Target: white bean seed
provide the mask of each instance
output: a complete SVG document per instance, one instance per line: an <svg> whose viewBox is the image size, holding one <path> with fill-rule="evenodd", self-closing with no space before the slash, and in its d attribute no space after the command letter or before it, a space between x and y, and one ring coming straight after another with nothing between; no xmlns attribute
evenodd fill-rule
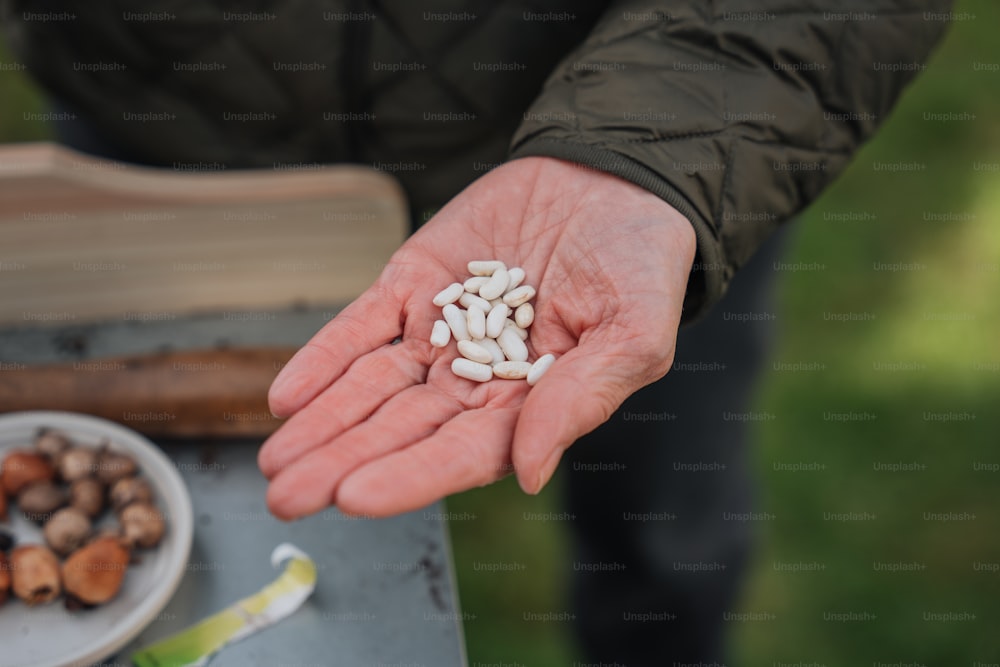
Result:
<svg viewBox="0 0 1000 667"><path fill-rule="evenodd" d="M464 288L462 284L456 282L451 284L436 295L432 301L434 305L441 307L450 303L454 303L464 293Z"/></svg>
<svg viewBox="0 0 1000 667"><path fill-rule="evenodd" d="M495 339L488 337L475 342L490 352L492 356L492 363L497 363L505 361L506 358L502 350L497 343Z"/></svg>
<svg viewBox="0 0 1000 667"><path fill-rule="evenodd" d="M519 338L523 341L527 340L528 336L527 330L517 326L515 322L508 317L505 321L504 327L511 329L517 334Z"/></svg>
<svg viewBox="0 0 1000 667"><path fill-rule="evenodd" d="M503 296L503 302L512 308L515 308L528 301L535 296L536 291L531 285L523 285L513 290Z"/></svg>
<svg viewBox="0 0 1000 667"><path fill-rule="evenodd" d="M529 303L523 303L515 309L514 320L517 325L523 329L527 329L533 322L534 318L534 307Z"/></svg>
<svg viewBox="0 0 1000 667"><path fill-rule="evenodd" d="M479 295L484 299L489 300L495 298L501 297L507 290L509 282L509 274L506 268L498 268L492 275L489 281L480 288Z"/></svg>
<svg viewBox="0 0 1000 667"><path fill-rule="evenodd" d="M467 359L482 364L491 364L493 360L493 356L491 352L476 342L470 341L458 341L457 347L460 354Z"/></svg>
<svg viewBox="0 0 1000 667"><path fill-rule="evenodd" d="M490 276L473 276L466 280L463 285L465 291L471 293L478 294L480 288L490 280Z"/></svg>
<svg viewBox="0 0 1000 667"><path fill-rule="evenodd" d="M528 362L528 329L535 321L535 307L529 302L537 295L534 286L523 284L527 273L519 266L508 269L504 262L497 260L473 260L466 264L471 277L451 284L434 297L433 303L441 308L443 319L435 321L431 333L431 344L436 347L447 347L452 337L456 342L460 356L452 361L452 372L457 376L484 383L493 377L505 379L527 379L532 386L554 360L553 354L544 355L534 363Z"/></svg>
<svg viewBox="0 0 1000 667"><path fill-rule="evenodd" d="M528 386L534 386L553 363L555 360L555 356L551 354L545 354L534 362L526 377Z"/></svg>
<svg viewBox="0 0 1000 667"><path fill-rule="evenodd" d="M465 311L461 310L454 304L446 304L442 310L442 314L450 329L456 341L463 340L471 340L468 330Z"/></svg>
<svg viewBox="0 0 1000 667"><path fill-rule="evenodd" d="M467 268L470 274L474 276L491 276L497 269L502 268L506 270L506 266L502 261L494 260L473 260L468 263Z"/></svg>
<svg viewBox="0 0 1000 667"><path fill-rule="evenodd" d="M432 346L442 348L447 346L451 338L451 331L447 323L443 320L435 320L430 338L430 342Z"/></svg>
<svg viewBox="0 0 1000 667"><path fill-rule="evenodd" d="M487 316L485 326L485 335L495 339L503 329L510 309L505 304L501 303L492 308Z"/></svg>
<svg viewBox="0 0 1000 667"><path fill-rule="evenodd" d="M509 278L509 284L507 290L509 291L514 289L521 284L521 283L525 278L525 271L519 267L515 267L508 270Z"/></svg>
<svg viewBox="0 0 1000 667"><path fill-rule="evenodd" d="M488 301L474 294L465 292L458 299L459 304L466 308L477 307L485 313L490 311L491 307Z"/></svg>
<svg viewBox="0 0 1000 667"><path fill-rule="evenodd" d="M519 336L510 327L505 327L496 340L503 351L506 358L510 361L527 361L528 357L528 350L525 344Z"/></svg>
<svg viewBox="0 0 1000 667"><path fill-rule="evenodd" d="M491 366L479 363L461 357L457 357L452 361L451 368L453 374L460 377L479 382L485 382L489 380L493 377L493 372Z"/></svg>
<svg viewBox="0 0 1000 667"><path fill-rule="evenodd" d="M486 335L486 316L483 310L473 305L467 310L467 325L469 334L472 339L483 339Z"/></svg>
<svg viewBox="0 0 1000 667"><path fill-rule="evenodd" d="M526 361L505 361L495 364L492 368L495 377L506 379L522 379L526 377L532 366L532 364Z"/></svg>

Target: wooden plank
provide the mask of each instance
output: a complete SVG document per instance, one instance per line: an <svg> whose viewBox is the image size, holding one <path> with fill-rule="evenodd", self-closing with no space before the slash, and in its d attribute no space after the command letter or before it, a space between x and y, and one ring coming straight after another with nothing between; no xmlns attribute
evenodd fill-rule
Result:
<svg viewBox="0 0 1000 667"><path fill-rule="evenodd" d="M364 167L340 165L304 170L257 170L190 173L140 167L91 158L51 144L0 146L0 324L60 323L219 309L267 310L293 304L346 303L372 284L408 231L407 209L402 191L394 178Z"/></svg>

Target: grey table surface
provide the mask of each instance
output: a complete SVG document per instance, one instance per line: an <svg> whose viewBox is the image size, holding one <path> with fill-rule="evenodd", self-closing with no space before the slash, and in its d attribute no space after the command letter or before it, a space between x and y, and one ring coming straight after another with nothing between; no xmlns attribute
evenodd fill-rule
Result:
<svg viewBox="0 0 1000 667"><path fill-rule="evenodd" d="M298 611L281 622L222 650L210 664L214 667L464 667L466 660L445 512L440 504L390 519L351 518L333 508L298 522L284 523L269 515L264 498L266 482L256 467L257 441L160 441L159 445L175 462L191 493L196 530L187 571L172 601L132 644L101 664L128 665L130 652L182 629L259 590L279 576L269 563L270 552L281 542L291 542L310 555L318 566L318 583L315 593ZM267 313L212 313L163 321L118 321L54 327L19 327L0 331L0 358L30 364L216 345L300 344L335 314L335 310L295 308Z"/></svg>

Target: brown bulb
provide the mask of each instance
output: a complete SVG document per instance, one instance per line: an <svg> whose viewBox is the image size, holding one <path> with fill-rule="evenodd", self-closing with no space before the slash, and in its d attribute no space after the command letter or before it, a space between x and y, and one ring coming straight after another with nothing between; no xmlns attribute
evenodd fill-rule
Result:
<svg viewBox="0 0 1000 667"><path fill-rule="evenodd" d="M63 579L67 595L87 605L95 605L104 604L116 596L120 589L130 560L130 553L115 536L98 538L70 555L64 564L62 570Z"/></svg>
<svg viewBox="0 0 1000 667"><path fill-rule="evenodd" d="M133 547L148 548L156 546L163 537L165 526L164 518L157 508L150 504L142 502L129 504L118 516L122 526L122 533L127 543Z"/></svg>
<svg viewBox="0 0 1000 667"><path fill-rule="evenodd" d="M49 603L61 594L61 579L58 559L52 551L40 545L26 545L14 549L10 556L10 567L13 593L30 606Z"/></svg>
<svg viewBox="0 0 1000 667"><path fill-rule="evenodd" d="M120 480L113 485L109 495L112 506L116 511L120 511L131 503L139 502L144 503L151 503L153 500L153 491L151 486L148 481L143 478L133 477Z"/></svg>
<svg viewBox="0 0 1000 667"><path fill-rule="evenodd" d="M105 485L95 478L89 477L73 481L70 490L70 505L81 511L92 519L96 518L103 512L105 505Z"/></svg>
<svg viewBox="0 0 1000 667"><path fill-rule="evenodd" d="M0 607L4 604L8 596L11 584L11 578L10 565L6 555L4 552L0 551Z"/></svg>
<svg viewBox="0 0 1000 667"><path fill-rule="evenodd" d="M72 443L65 434L43 428L38 431L35 441L35 446L38 452L54 460L64 451L71 447Z"/></svg>
<svg viewBox="0 0 1000 667"><path fill-rule="evenodd" d="M112 451L104 447L99 456L97 474L98 479L106 484L112 484L121 479L134 476L138 471L138 467L133 458L126 454Z"/></svg>
<svg viewBox="0 0 1000 667"><path fill-rule="evenodd" d="M21 491L16 502L27 519L40 523L45 523L55 511L67 503L68 498L65 489L51 482L40 482L31 485Z"/></svg>
<svg viewBox="0 0 1000 667"><path fill-rule="evenodd" d="M59 473L62 479L68 483L96 474L98 462L98 450L88 447L74 447L65 451L59 456L57 464Z"/></svg>
<svg viewBox="0 0 1000 667"><path fill-rule="evenodd" d="M43 534L48 545L57 553L64 556L79 548L92 533L92 525L89 518L77 508L67 507L56 512L43 527Z"/></svg>
<svg viewBox="0 0 1000 667"><path fill-rule="evenodd" d="M16 496L25 488L31 484L44 481L50 481L54 478L55 472L51 463L42 455L33 452L21 450L12 452L4 459L0 476L0 484L7 496Z"/></svg>

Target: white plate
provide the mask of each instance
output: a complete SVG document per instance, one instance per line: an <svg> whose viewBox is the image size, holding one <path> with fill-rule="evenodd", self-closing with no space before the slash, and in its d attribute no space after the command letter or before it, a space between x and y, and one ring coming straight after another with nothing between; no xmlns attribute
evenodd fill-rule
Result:
<svg viewBox="0 0 1000 667"><path fill-rule="evenodd" d="M79 444L96 445L104 438L110 439L112 448L127 451L134 457L142 473L154 486L157 504L167 520L167 529L163 541L155 549L138 551L142 563L129 567L121 591L110 603L94 609L71 613L65 610L62 598L48 605L31 608L12 596L0 609L0 667L73 667L89 665L115 653L152 622L174 594L186 569L193 533L192 507L187 489L175 466L153 443L129 428L100 418L75 413L38 411L16 413L0 416L0 458L12 449L32 449L35 432L40 427L47 427L64 433ZM6 529L13 529L19 544L44 543L40 528L23 517L15 506L10 506Z"/></svg>

